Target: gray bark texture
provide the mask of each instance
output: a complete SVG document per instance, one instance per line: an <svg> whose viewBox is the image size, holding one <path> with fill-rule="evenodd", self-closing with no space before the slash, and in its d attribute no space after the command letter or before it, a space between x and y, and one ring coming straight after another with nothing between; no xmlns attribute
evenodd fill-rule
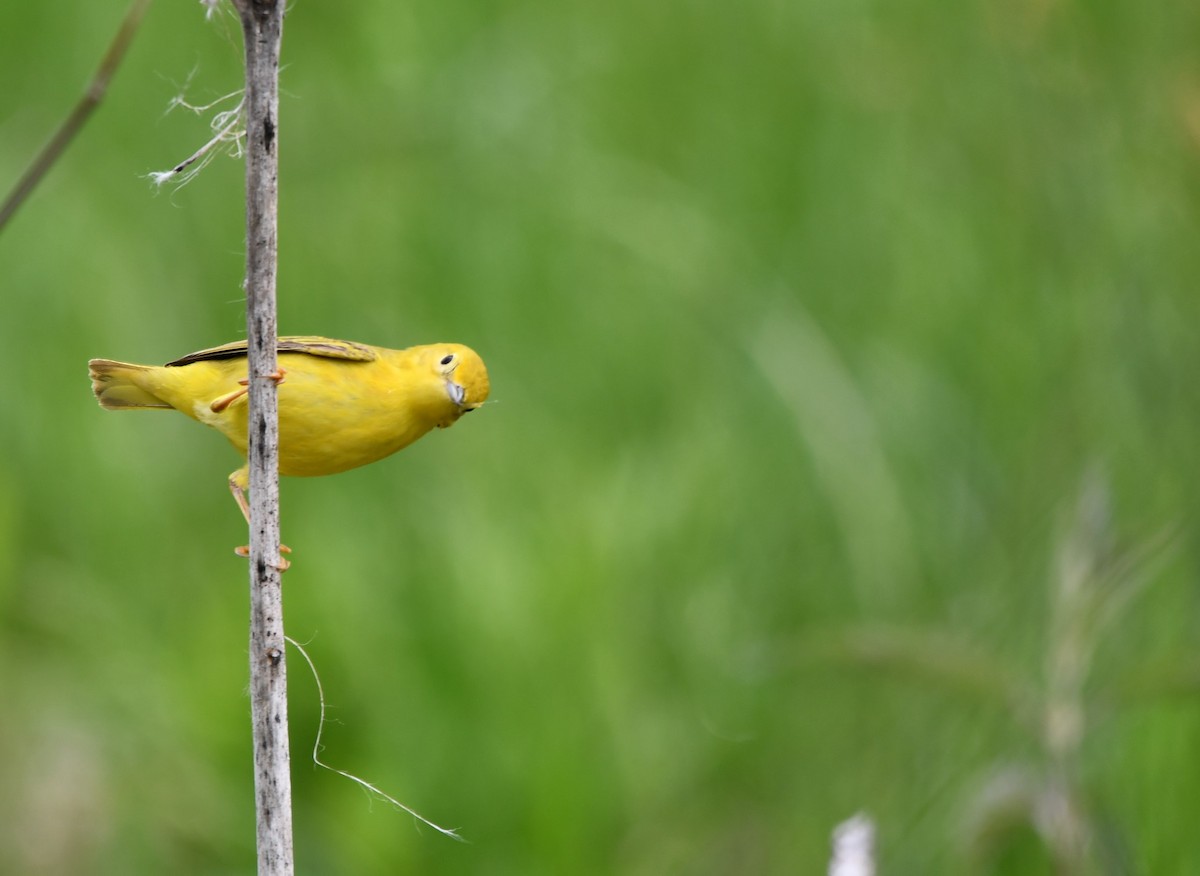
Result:
<svg viewBox="0 0 1200 876"><path fill-rule="evenodd" d="M278 393L272 376L277 371L276 276L277 249L278 119L278 79L284 0L234 0L243 25L246 67L247 261L246 274L249 386L250 596L250 685L253 734L259 876L290 876L294 873L284 625L282 608L278 473Z"/></svg>

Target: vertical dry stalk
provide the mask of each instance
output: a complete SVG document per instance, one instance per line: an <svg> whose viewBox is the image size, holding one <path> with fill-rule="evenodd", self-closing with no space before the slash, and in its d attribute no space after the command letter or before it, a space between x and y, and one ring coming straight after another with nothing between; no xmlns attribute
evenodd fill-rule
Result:
<svg viewBox="0 0 1200 876"><path fill-rule="evenodd" d="M234 0L243 25L246 68L245 114L247 138L247 268L246 277L249 365L250 588L251 592L250 664L259 876L289 876L293 873L292 826L284 629L282 612L278 488L278 400L275 382L269 377L277 370L276 284L278 155L277 150L278 77L284 6L283 0Z"/></svg>

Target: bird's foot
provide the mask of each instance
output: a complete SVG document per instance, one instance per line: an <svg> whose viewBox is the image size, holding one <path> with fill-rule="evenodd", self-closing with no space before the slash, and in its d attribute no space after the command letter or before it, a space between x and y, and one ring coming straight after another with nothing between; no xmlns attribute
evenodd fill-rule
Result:
<svg viewBox="0 0 1200 876"><path fill-rule="evenodd" d="M243 388L224 395L211 402L210 409L215 413L223 413L232 403L248 393L249 378L237 381ZM285 381L287 371L282 368L277 368L274 372L264 375L278 386Z"/></svg>
<svg viewBox="0 0 1200 876"><path fill-rule="evenodd" d="M280 544L280 551L281 555L277 563L271 564L273 568L277 569L281 573L286 571L291 567L291 562L281 554L291 554L291 548L284 544ZM234 548L235 554L243 558L248 558L250 554L250 550L249 546L239 546Z"/></svg>
<svg viewBox="0 0 1200 876"><path fill-rule="evenodd" d="M263 375L266 378L274 381L277 386L285 381L287 372L286 369L278 368L273 372ZM240 385L249 387L249 377L238 381Z"/></svg>

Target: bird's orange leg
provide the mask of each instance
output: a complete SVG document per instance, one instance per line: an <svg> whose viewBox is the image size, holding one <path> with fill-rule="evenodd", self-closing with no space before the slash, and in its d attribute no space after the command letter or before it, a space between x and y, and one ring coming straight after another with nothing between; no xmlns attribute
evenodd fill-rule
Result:
<svg viewBox="0 0 1200 876"><path fill-rule="evenodd" d="M243 388L219 397L210 404L210 409L215 413L220 413L225 410L235 401L248 393L249 378L237 381ZM276 386L280 385L286 379L286 370L278 367L275 371L264 376L275 382Z"/></svg>
<svg viewBox="0 0 1200 876"><path fill-rule="evenodd" d="M219 397L210 404L211 411L215 413L220 413L227 409L234 401L247 394L248 388L243 388ZM238 383L248 384L248 380L243 380Z"/></svg>
<svg viewBox="0 0 1200 876"><path fill-rule="evenodd" d="M248 525L250 521L250 514L247 497L248 473L246 469L242 468L232 474L229 478L229 486L232 494ZM281 556L275 567L281 572L287 571L291 564L289 560ZM248 559L250 551L249 546L239 546L234 549L235 554ZM280 547L280 553L291 553L291 548L281 542Z"/></svg>

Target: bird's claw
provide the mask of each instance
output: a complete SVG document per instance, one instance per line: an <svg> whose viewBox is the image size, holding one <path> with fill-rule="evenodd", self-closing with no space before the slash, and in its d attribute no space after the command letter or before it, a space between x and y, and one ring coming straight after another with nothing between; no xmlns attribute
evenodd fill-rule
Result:
<svg viewBox="0 0 1200 876"><path fill-rule="evenodd" d="M281 384L285 381L287 372L286 369L278 368L273 372L269 373L262 376L275 382L277 386ZM241 386L249 386L249 377L238 381Z"/></svg>
<svg viewBox="0 0 1200 876"><path fill-rule="evenodd" d="M223 413L232 403L248 394L249 378L238 380L238 384L244 388L224 395L211 402L210 409L215 413ZM273 372L262 376L273 381L277 387L286 379L286 369L278 368Z"/></svg>
<svg viewBox="0 0 1200 876"><path fill-rule="evenodd" d="M277 563L269 564L281 573L286 571L291 567L291 561L281 555L283 554L291 554L291 548L284 544L280 544L280 551L281 554ZM242 545L234 548L234 553L240 557L244 558L248 558L250 554L250 550L249 546Z"/></svg>

